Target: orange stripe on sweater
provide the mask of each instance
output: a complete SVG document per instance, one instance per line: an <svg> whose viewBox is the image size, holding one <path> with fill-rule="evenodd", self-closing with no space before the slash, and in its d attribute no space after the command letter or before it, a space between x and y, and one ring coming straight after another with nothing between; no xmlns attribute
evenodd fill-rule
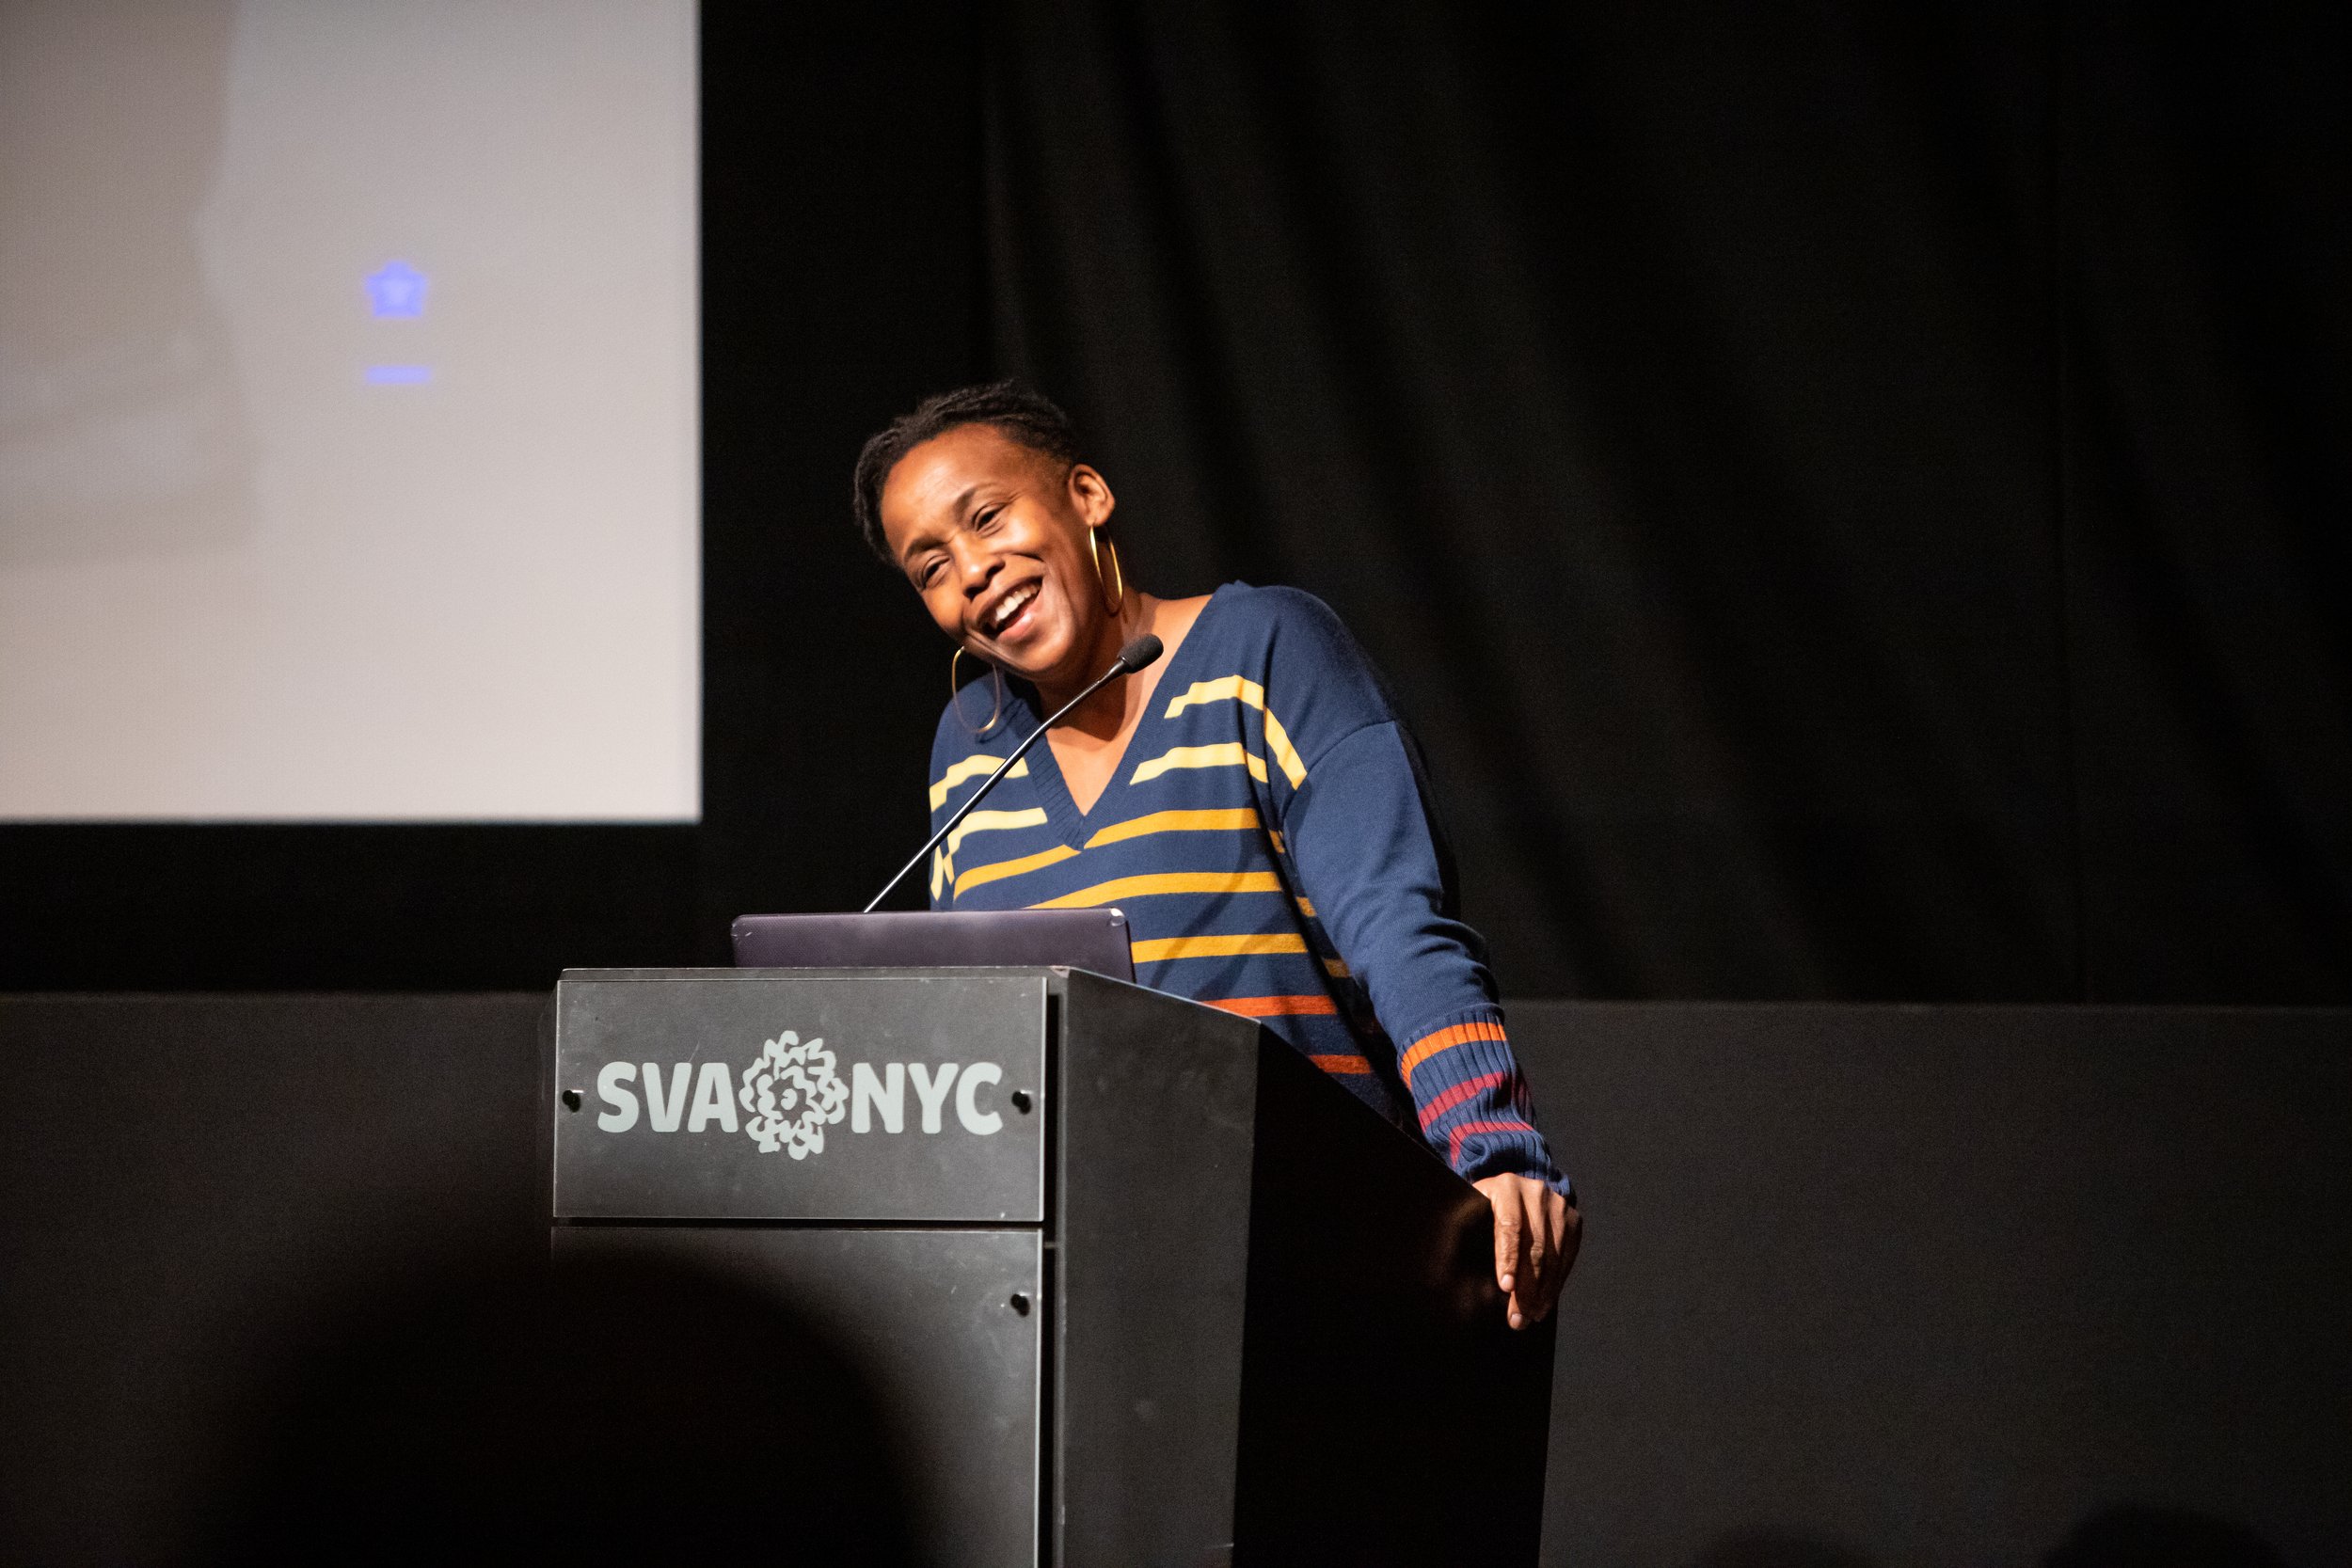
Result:
<svg viewBox="0 0 2352 1568"><path fill-rule="evenodd" d="M1216 999L1200 999L1205 1005L1246 1017L1335 1015L1337 1010L1333 999L1326 994L1277 995Z"/></svg>
<svg viewBox="0 0 2352 1568"><path fill-rule="evenodd" d="M1315 1066L1327 1073L1338 1075L1369 1075L1373 1069L1368 1060L1360 1055L1343 1054L1311 1055L1309 1060Z"/></svg>
<svg viewBox="0 0 2352 1568"><path fill-rule="evenodd" d="M1455 1025L1437 1031L1417 1040L1403 1055L1400 1065L1402 1073L1409 1085L1413 1073L1420 1064L1431 1057L1456 1045L1471 1041L1507 1042L1507 1034L1499 1022L1480 1021Z"/></svg>

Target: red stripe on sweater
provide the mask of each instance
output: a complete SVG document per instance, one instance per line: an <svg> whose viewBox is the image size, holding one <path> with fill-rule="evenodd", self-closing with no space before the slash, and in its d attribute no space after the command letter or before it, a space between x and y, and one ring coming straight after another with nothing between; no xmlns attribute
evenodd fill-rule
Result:
<svg viewBox="0 0 2352 1568"><path fill-rule="evenodd" d="M1506 1081L1510 1075L1502 1070L1477 1076L1451 1087L1435 1098L1419 1112L1421 1124L1425 1131L1447 1112L1470 1099Z"/></svg>
<svg viewBox="0 0 2352 1568"><path fill-rule="evenodd" d="M1467 1136L1474 1133L1493 1132L1519 1132L1533 1133L1534 1130L1526 1123L1518 1121L1485 1121L1461 1124L1451 1131L1448 1154L1449 1164L1458 1161L1460 1145Z"/></svg>

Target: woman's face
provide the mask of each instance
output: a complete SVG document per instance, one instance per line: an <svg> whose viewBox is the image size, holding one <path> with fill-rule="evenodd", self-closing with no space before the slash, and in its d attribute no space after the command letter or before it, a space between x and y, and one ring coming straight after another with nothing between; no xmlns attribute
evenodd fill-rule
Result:
<svg viewBox="0 0 2352 1568"><path fill-rule="evenodd" d="M1068 469L986 424L957 427L911 450L887 475L881 498L881 519L891 551L940 628L966 650L1030 680L1047 694L1081 686L1115 649L1120 630L1107 610L1089 544L1089 531L1107 521L1115 502L1100 475L1083 464Z"/></svg>

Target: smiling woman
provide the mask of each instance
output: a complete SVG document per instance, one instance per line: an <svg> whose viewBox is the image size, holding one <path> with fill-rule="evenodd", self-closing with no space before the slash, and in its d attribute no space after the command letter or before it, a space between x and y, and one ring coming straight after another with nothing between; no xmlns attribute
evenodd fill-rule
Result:
<svg viewBox="0 0 2352 1568"><path fill-rule="evenodd" d="M1127 581L1109 531L1117 501L1059 409L1033 391L1004 382L933 398L866 443L856 470L857 515L869 545L903 573L955 649L992 667L990 705L951 699L934 738L930 805L939 822L1042 721L1107 671L1124 644L1147 632L1164 642L1167 657L1108 685L1053 727L999 787L994 809L972 812L934 853L929 877L933 906L964 910L1118 906L1128 913L1138 976L1152 987L1261 1021L1368 1103L1421 1135L1495 1206L1498 1281L1516 1326L1548 1314L1577 1251L1581 1220L1532 1114L1478 935L1462 922L1414 747L1362 651L1323 603L1295 590L1229 583L1204 598L1160 600Z"/></svg>

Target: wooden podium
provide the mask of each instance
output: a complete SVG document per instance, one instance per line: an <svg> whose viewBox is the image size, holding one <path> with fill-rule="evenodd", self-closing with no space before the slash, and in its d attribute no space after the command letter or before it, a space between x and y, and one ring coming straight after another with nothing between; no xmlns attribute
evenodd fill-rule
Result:
<svg viewBox="0 0 2352 1568"><path fill-rule="evenodd" d="M920 1536L939 1563L1199 1568L1205 1564L1532 1564L1536 1560L1551 1382L1552 1327L1508 1331L1493 1279L1486 1200L1432 1154L1252 1022L1079 970L929 969L566 971L556 990L548 1054L552 1246L559 1255L678 1257L789 1298L878 1370L888 1418L910 1437Z"/></svg>

